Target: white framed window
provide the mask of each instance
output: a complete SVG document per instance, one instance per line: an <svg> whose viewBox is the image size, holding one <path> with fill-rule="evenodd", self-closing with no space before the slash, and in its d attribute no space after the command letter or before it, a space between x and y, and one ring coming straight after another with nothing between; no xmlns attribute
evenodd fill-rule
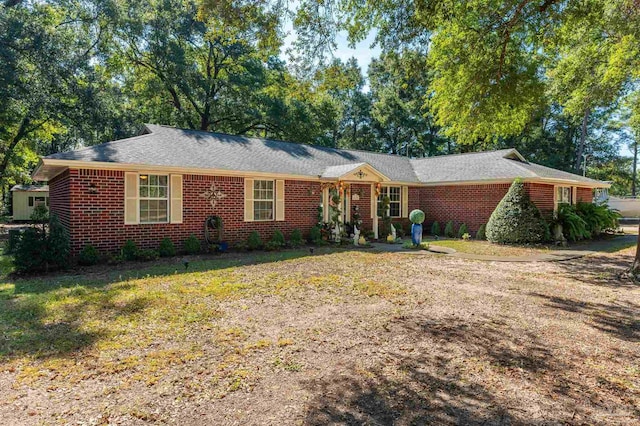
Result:
<svg viewBox="0 0 640 426"><path fill-rule="evenodd" d="M395 218L401 217L402 209L402 192L400 186L386 186L382 188L377 201L378 205L377 206L378 216L382 218L382 201L385 196L388 196L390 201L388 209L388 213L390 217Z"/></svg>
<svg viewBox="0 0 640 426"><path fill-rule="evenodd" d="M169 192L168 175L144 174L139 174L139 219L140 223L167 223L169 220Z"/></svg>
<svg viewBox="0 0 640 426"><path fill-rule="evenodd" d="M274 205L275 201L274 180L253 180L253 221L270 221L274 220Z"/></svg>
<svg viewBox="0 0 640 426"><path fill-rule="evenodd" d="M571 187L561 186L557 186L556 189L556 204L572 204L572 189Z"/></svg>

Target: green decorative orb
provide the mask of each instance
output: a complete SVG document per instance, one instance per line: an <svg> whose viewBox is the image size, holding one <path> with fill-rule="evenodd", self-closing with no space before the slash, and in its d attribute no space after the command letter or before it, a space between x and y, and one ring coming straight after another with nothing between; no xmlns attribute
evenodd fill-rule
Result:
<svg viewBox="0 0 640 426"><path fill-rule="evenodd" d="M424 222L425 218L425 214L422 210L416 209L412 211L411 210L409 217L410 221L415 224L421 224Z"/></svg>

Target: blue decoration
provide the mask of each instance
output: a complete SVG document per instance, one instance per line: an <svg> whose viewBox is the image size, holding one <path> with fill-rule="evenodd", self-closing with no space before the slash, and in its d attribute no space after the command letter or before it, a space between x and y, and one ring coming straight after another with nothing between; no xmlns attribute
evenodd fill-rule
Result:
<svg viewBox="0 0 640 426"><path fill-rule="evenodd" d="M423 228L422 224L417 223L413 223L411 229L411 233L412 243L416 246L420 245L422 241Z"/></svg>

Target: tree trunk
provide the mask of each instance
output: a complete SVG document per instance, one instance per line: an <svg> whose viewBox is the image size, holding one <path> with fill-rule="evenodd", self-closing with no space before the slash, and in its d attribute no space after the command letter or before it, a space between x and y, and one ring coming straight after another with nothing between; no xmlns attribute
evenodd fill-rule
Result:
<svg viewBox="0 0 640 426"><path fill-rule="evenodd" d="M632 196L636 196L637 173L637 162L638 148L638 144L637 139L634 143L634 148L633 167L632 188L631 193L632 191Z"/></svg>
<svg viewBox="0 0 640 426"><path fill-rule="evenodd" d="M584 115L582 123L581 132L576 158L575 167L575 171L580 171L582 164L586 138L587 132L587 126L590 113L590 109L587 109Z"/></svg>
<svg viewBox="0 0 640 426"><path fill-rule="evenodd" d="M24 117L17 132L10 142L6 149L4 153L4 157L0 165L0 182L4 183L5 174L15 149L18 144L29 132L28 128L30 123L30 119L28 117Z"/></svg>
<svg viewBox="0 0 640 426"><path fill-rule="evenodd" d="M631 274L634 278L638 276L640 273L640 224L639 222L639 227L638 242L637 244L635 258L633 264L631 268Z"/></svg>

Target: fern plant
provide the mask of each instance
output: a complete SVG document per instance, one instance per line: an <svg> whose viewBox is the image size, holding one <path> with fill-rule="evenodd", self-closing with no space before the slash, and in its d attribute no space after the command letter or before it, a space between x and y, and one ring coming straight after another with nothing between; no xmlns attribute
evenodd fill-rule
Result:
<svg viewBox="0 0 640 426"><path fill-rule="evenodd" d="M568 240L572 241L576 241L591 237L591 233L588 228L587 222L579 215L578 215L574 206L567 204L561 204L558 206L557 217L557 221L562 225L563 233Z"/></svg>

